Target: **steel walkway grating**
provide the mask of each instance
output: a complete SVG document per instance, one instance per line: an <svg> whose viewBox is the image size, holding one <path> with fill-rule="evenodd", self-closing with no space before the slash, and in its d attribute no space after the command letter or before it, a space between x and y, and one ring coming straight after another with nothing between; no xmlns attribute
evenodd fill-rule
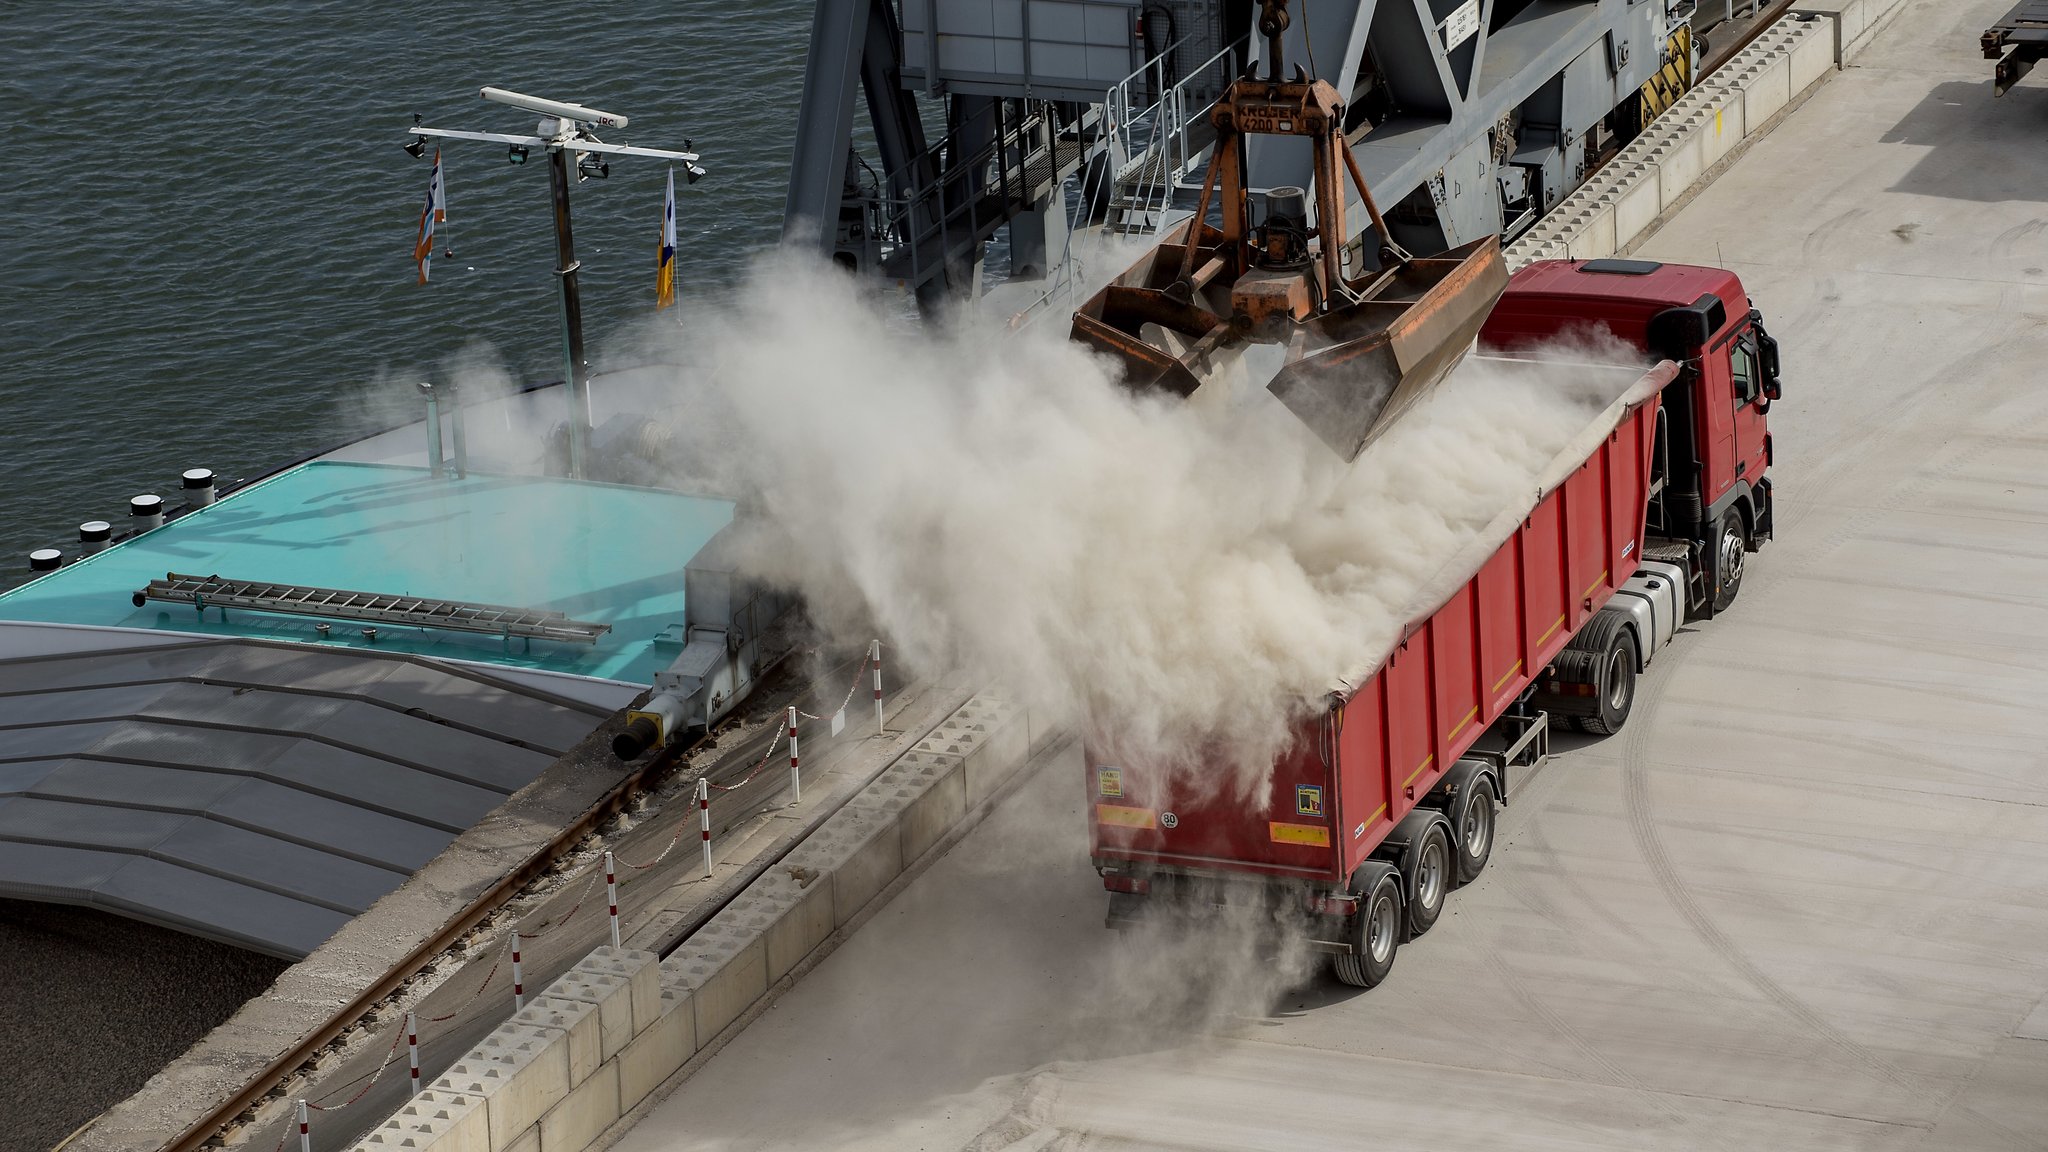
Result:
<svg viewBox="0 0 2048 1152"><path fill-rule="evenodd" d="M536 638L573 643L594 643L611 628L610 624L573 620L563 612L534 610L520 607L232 579L169 573L134 594L133 603L139 608L150 600L191 605L203 612L206 608L237 609L374 623L399 624L508 637Z"/></svg>

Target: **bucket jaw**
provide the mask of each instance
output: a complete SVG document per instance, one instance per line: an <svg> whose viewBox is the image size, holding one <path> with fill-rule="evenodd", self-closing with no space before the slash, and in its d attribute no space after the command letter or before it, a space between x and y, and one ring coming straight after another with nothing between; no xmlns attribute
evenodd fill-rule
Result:
<svg viewBox="0 0 2048 1152"><path fill-rule="evenodd" d="M1355 460L1366 447L1442 381L1473 344L1488 314L1507 286L1508 273L1495 239L1488 237L1435 258L1414 260L1392 273L1396 294L1369 297L1319 316L1298 326L1285 363L1266 388L1347 462Z"/></svg>
<svg viewBox="0 0 2048 1152"><path fill-rule="evenodd" d="M1236 79L1210 114L1218 135L1196 213L1075 311L1071 336L1118 359L1128 386L1190 396L1212 372L1215 353L1256 342L1286 347L1284 363L1267 389L1348 463L1442 380L1468 349L1508 282L1508 272L1496 238L1490 236L1430 258L1412 258L1394 243L1344 137L1344 105L1328 82L1280 76L1279 33L1287 24L1284 0L1264 0L1261 26L1269 35L1269 75ZM1306 136L1313 148L1314 190L1279 187L1263 192L1261 218L1254 224L1251 193L1244 187L1246 135ZM1380 268L1354 279L1344 277L1346 175L1371 216ZM1221 227L1208 224L1212 202L1220 207Z"/></svg>

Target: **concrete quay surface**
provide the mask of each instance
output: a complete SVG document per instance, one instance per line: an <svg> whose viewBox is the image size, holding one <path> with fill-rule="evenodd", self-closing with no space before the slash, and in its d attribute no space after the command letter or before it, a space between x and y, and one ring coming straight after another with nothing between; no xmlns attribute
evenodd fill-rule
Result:
<svg viewBox="0 0 2048 1152"><path fill-rule="evenodd" d="M1975 38L2008 0L1906 0L1849 64L1637 249L1648 257L1727 265L1741 273L1784 348L1786 395L1774 408L1779 538L1752 559L1741 598L1725 617L1690 626L1645 678L1631 723L1613 739L1571 742L1504 810L1495 861L1371 993L1285 978L1289 959L1252 956L1230 938L1124 939L1102 930L1103 891L1086 865L1078 757L1053 763L614 1144L620 1152L777 1148L1985 1149L2048 1148L2048 716L2048 387L2048 86L2033 78L1996 101Z"/></svg>

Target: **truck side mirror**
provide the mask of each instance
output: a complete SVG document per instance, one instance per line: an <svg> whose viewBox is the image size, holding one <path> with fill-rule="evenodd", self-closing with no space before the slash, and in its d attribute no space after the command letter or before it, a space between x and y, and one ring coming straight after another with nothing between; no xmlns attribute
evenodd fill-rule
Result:
<svg viewBox="0 0 2048 1152"><path fill-rule="evenodd" d="M1781 395L1779 346L1777 340L1768 335L1758 323L1755 328L1763 395L1770 400L1779 399Z"/></svg>

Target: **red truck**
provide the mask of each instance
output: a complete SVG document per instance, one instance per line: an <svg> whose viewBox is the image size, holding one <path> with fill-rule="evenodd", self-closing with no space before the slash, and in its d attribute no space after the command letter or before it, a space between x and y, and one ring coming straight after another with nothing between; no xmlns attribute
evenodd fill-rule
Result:
<svg viewBox="0 0 2048 1152"><path fill-rule="evenodd" d="M1234 795L1179 796L1164 773L1088 755L1092 859L1110 894L1110 926L1134 925L1154 903L1181 907L1277 900L1300 911L1315 949L1335 954L1334 973L1345 983L1369 988L1387 976L1400 943L1428 931L1453 887L1477 877L1491 854L1496 808L1508 798L1508 774L1542 762L1553 716L1596 734L1613 733L1628 719L1637 675L1682 622L1725 610L1741 585L1745 557L1773 534L1767 408L1779 393L1777 349L1735 275L1724 270L1623 259L1535 263L1516 273L1480 332L1483 352L1502 355L1594 328L1659 364L1654 369L1586 367L1637 377L1624 398L1557 460L1533 509L1505 509L1492 534L1447 567L1429 604L1390 653L1360 653L1360 672L1335 671L1327 707L1315 708L1273 770L1263 806Z"/></svg>

